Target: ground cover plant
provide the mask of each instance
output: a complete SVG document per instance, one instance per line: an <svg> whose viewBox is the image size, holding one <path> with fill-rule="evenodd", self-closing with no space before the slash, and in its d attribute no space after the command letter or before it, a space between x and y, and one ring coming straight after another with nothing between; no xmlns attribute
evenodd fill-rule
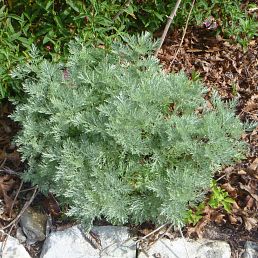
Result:
<svg viewBox="0 0 258 258"><path fill-rule="evenodd" d="M45 57L53 61L67 60L68 50L67 43L76 36L80 36L87 44L104 45L108 47L114 40L118 40L120 35L128 33L134 33L140 30L147 30L153 32L158 30L163 26L167 16L174 5L176 1L167 1L153 0L149 1L141 0L132 1L112 0L101 1L93 0L78 1L42 0L34 0L30 1L24 0L19 1L13 0L4 1L2 0L0 2L4 4L0 11L0 58L2 65L0 69L0 99L10 95L14 96L21 92L20 84L13 81L10 76L10 72L16 65L26 61L29 57L27 53L33 42ZM254 10L256 7L255 3L243 4L239 1L227 0L228 1L216 0L210 1L203 0L196 1L191 18L191 24L199 26L205 26L215 34L222 32L224 36L240 43L246 47L250 41L257 33L257 24ZM184 24L192 0L187 0L182 2L177 15L173 23L173 27L181 28Z"/></svg>
<svg viewBox="0 0 258 258"><path fill-rule="evenodd" d="M148 33L139 37L124 38L126 44L118 44L114 46L111 53L106 53L105 49L88 47L79 42L71 44L69 60L66 64L55 64L33 58L34 62L18 69L13 76L25 79L24 89L28 96L24 102L17 105L16 111L13 115L14 120L22 124L22 130L16 142L24 159L28 160L29 169L24 173L24 179L38 185L43 192L50 191L59 196L70 205L70 213L83 221L89 226L95 218L104 216L107 220L115 224L122 224L128 222L139 223L150 220L156 223L170 222L179 226L184 222L188 206L200 201L208 190L215 171L242 158L246 151L245 144L239 140L243 130L243 124L235 117L233 103L223 103L214 91L209 101L204 99L205 89L197 82L189 81L183 73L169 74L163 72L158 60L152 55L155 46Z"/></svg>

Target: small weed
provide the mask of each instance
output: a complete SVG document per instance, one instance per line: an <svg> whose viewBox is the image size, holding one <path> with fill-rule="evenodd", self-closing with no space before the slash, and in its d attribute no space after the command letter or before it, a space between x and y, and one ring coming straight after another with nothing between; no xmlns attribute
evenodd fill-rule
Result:
<svg viewBox="0 0 258 258"><path fill-rule="evenodd" d="M217 185L217 181L216 180L212 180L211 185L211 195L207 203L205 202L200 203L199 205L186 211L185 219L185 223L187 224L191 224L194 226L202 219L205 207L207 204L212 208L216 209L222 207L228 213L232 212L231 211L232 205L235 201L231 198L229 196L228 192Z"/></svg>
<svg viewBox="0 0 258 258"><path fill-rule="evenodd" d="M211 189L212 193L210 199L208 203L211 207L217 209L215 208L223 207L224 210L229 213L231 212L232 204L232 203L236 202L231 198L230 199L228 192L217 185L217 181L216 180L212 180L211 185Z"/></svg>
<svg viewBox="0 0 258 258"><path fill-rule="evenodd" d="M232 92L233 96L237 96L238 94L237 88L237 84L235 83L233 83L231 87L232 87Z"/></svg>
<svg viewBox="0 0 258 258"><path fill-rule="evenodd" d="M201 80L200 79L200 72L193 70L191 74L191 79L196 82L197 81Z"/></svg>
<svg viewBox="0 0 258 258"><path fill-rule="evenodd" d="M191 209L187 210L185 218L185 223L188 224L192 224L194 226L198 223L203 216L203 212L205 207L205 203L203 202L198 205L198 206L193 209Z"/></svg>

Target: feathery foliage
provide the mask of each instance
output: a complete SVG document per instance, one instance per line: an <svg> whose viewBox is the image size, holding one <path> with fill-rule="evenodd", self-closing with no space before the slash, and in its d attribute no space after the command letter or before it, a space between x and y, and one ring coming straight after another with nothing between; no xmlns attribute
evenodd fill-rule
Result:
<svg viewBox="0 0 258 258"><path fill-rule="evenodd" d="M24 88L28 95L28 99L18 106L12 117L22 124L22 131L16 141L24 159L28 160L29 168L23 177L38 186L45 192L50 191L65 199L70 205L70 213L90 225L94 218L104 216L112 223L119 224L128 222L139 223L150 220L156 223L170 222L177 226L183 222L188 205L200 201L209 188L213 173L222 166L236 161L243 157L246 150L244 143L239 140L244 127L234 115L234 105L230 103L223 103L215 93L211 99L212 108L203 97L205 90L199 83L189 81L184 74L167 74L163 72L158 60L152 55L155 45L147 33L141 36L125 38L126 44L116 44L111 53L106 53L104 49L86 47L79 42L73 42L70 46L70 57L66 64L53 64L45 60L36 61L18 69L12 76L25 79Z"/></svg>

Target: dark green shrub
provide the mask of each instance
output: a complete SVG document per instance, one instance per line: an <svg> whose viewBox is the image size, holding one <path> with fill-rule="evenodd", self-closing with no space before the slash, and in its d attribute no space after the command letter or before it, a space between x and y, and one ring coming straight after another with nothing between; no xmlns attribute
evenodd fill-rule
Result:
<svg viewBox="0 0 258 258"><path fill-rule="evenodd" d="M11 79L10 73L12 69L14 69L17 64L26 61L26 53L30 46L33 41L31 38L24 37L22 30L28 30L20 24L16 24L14 27L14 19L18 17L14 17L12 18L8 16L8 12L4 6L0 8L0 64L1 62L0 70L0 100L5 97L11 94L18 93L20 86L16 82Z"/></svg>
<svg viewBox="0 0 258 258"><path fill-rule="evenodd" d="M67 43L76 36L82 38L88 46L92 44L97 45L104 44L107 48L114 41L119 40L119 36L137 31L147 30L153 32L164 27L168 15L175 4L176 0L171 1L165 0L138 0L132 1L127 5L128 1L122 0L80 0L76 1L68 0L65 1L61 0L9 0L5 1L8 8L2 7L0 11L0 59L2 66L0 69L0 99L9 95L19 94L20 90L20 85L12 81L10 77L10 72L16 65L21 63L28 58L27 53L30 46L33 42L40 51L42 55L53 61L67 60L68 51ZM222 31L228 37L232 37L246 47L249 41L257 34L258 25L254 17L240 8L240 1L230 0L213 0L211 1L201 0L196 2L191 19L192 23L200 25L210 16L214 16L217 21L222 26L216 32ZM191 0L182 1L182 2L178 13L172 26L182 28L187 17Z"/></svg>
<svg viewBox="0 0 258 258"><path fill-rule="evenodd" d="M58 0L34 0L30 1L26 0L15 1L9 0L8 7L4 6L0 9L0 60L2 64L0 71L0 99L12 95L19 94L21 86L10 79L10 72L15 66L24 62L30 57L27 54L33 42L43 55L50 60L57 62L61 60L63 61L67 59L68 51L67 43L76 36L80 36L88 45L94 44L96 45L103 44L107 46L118 37L118 35L123 34L122 30L125 28L123 24L120 20L113 21L113 17L123 8L123 1L119 0L107 1L74 1L68 0L64 1Z"/></svg>
<svg viewBox="0 0 258 258"><path fill-rule="evenodd" d="M109 55L103 49L86 47L77 43L71 44L69 60L65 66L44 61L37 65L31 64L13 74L17 77L25 77L24 89L28 95L27 102L18 105L13 116L14 120L21 123L23 128L17 142L24 159L28 160L29 168L24 175L24 179L38 185L45 192L50 191L64 198L70 205L69 215L74 215L90 225L95 217L104 216L114 224L129 222L139 223L148 220L158 223L165 222L180 224L184 220L187 207L200 200L208 189L214 172L222 166L240 159L246 151L244 143L239 141L243 128L241 122L235 117L232 103L224 104L215 93L211 99L212 109L203 98L204 89L199 83L189 81L184 74L167 74L163 72L157 59L152 56L153 44L147 34L138 38L134 37L125 39L127 44L115 46Z"/></svg>

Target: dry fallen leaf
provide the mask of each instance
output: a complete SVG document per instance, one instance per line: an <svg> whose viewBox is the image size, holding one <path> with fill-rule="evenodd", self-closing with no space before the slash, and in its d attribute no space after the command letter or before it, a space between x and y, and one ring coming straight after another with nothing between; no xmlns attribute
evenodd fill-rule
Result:
<svg viewBox="0 0 258 258"><path fill-rule="evenodd" d="M13 190L16 183L16 182L12 177L8 175L5 175L0 177L0 199L1 197L4 201L5 205L5 209L6 213L10 213L9 212L12 206L13 200L8 194L9 191Z"/></svg>
<svg viewBox="0 0 258 258"><path fill-rule="evenodd" d="M250 231L256 227L258 223L257 219L248 217L244 217L244 219L243 217L244 223L246 230Z"/></svg>
<svg viewBox="0 0 258 258"><path fill-rule="evenodd" d="M253 198L248 195L246 198L246 204L244 208L244 210L252 210L250 209L254 208L255 204L255 202L254 198Z"/></svg>
<svg viewBox="0 0 258 258"><path fill-rule="evenodd" d="M252 169L250 170L256 171L258 167L258 158L256 158L251 164L249 167L249 169Z"/></svg>
<svg viewBox="0 0 258 258"><path fill-rule="evenodd" d="M59 217L61 214L61 210L59 204L56 199L53 195L54 194L49 193L47 197L44 199L43 204L45 208L46 209L48 214L52 214L50 215L54 217Z"/></svg>
<svg viewBox="0 0 258 258"><path fill-rule="evenodd" d="M193 227L188 227L187 234L187 236L192 236L190 235L195 234L199 237L197 238L202 238L204 231L205 226L211 222L212 216L215 217L213 213L215 212L217 214L214 209L213 209L208 205L206 205L203 212L204 215L198 223Z"/></svg>
<svg viewBox="0 0 258 258"><path fill-rule="evenodd" d="M7 194L8 191L12 190L16 182L12 177L8 175L3 175L5 176L0 176L0 197L3 198L5 194Z"/></svg>
<svg viewBox="0 0 258 258"><path fill-rule="evenodd" d="M226 183L222 185L221 184L221 188L225 189L230 195L232 198L236 198L237 196L237 192L235 187L232 187L230 183Z"/></svg>
<svg viewBox="0 0 258 258"><path fill-rule="evenodd" d="M252 189L249 183L249 185L244 185L241 183L239 183L240 188L246 191L257 201L258 201L258 195L254 192L258 190L256 189Z"/></svg>
<svg viewBox="0 0 258 258"><path fill-rule="evenodd" d="M228 217L231 224L238 224L239 220L239 217L237 217L233 215L229 214L229 216ZM241 221L242 223L242 220Z"/></svg>
<svg viewBox="0 0 258 258"><path fill-rule="evenodd" d="M240 175L244 175L248 173L247 172L243 170L242 170L238 171L239 176Z"/></svg>
<svg viewBox="0 0 258 258"><path fill-rule="evenodd" d="M219 212L216 216L215 215L213 220L218 224L222 224L226 223L225 216L224 214L220 213Z"/></svg>

